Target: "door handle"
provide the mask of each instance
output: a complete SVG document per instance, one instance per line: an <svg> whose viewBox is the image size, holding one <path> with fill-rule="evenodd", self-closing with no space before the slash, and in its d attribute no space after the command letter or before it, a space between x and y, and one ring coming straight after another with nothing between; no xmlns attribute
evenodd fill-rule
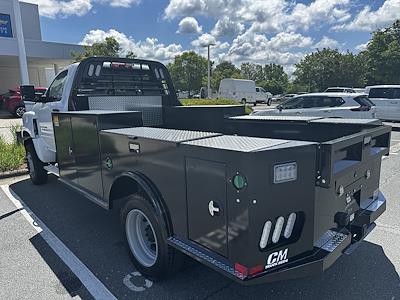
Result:
<svg viewBox="0 0 400 300"><path fill-rule="evenodd" d="M398 102L394 101L389 102L392 104L398 104Z"/></svg>
<svg viewBox="0 0 400 300"><path fill-rule="evenodd" d="M296 114L302 114L302 112L296 112Z"/></svg>
<svg viewBox="0 0 400 300"><path fill-rule="evenodd" d="M54 109L51 111L56 112L60 112L60 110L58 109Z"/></svg>

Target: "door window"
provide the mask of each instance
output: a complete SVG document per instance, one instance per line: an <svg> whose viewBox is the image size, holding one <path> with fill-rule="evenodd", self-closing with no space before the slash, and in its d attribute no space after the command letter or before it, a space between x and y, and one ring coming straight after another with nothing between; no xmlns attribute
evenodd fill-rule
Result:
<svg viewBox="0 0 400 300"><path fill-rule="evenodd" d="M50 86L47 93L48 102L54 102L62 100L62 96L64 89L67 77L67 70L61 73L55 78L53 82Z"/></svg>
<svg viewBox="0 0 400 300"><path fill-rule="evenodd" d="M390 88L372 88L369 93L369 98L378 98L389 99L393 99L393 95L394 89Z"/></svg>
<svg viewBox="0 0 400 300"><path fill-rule="evenodd" d="M256 92L260 92L260 89L258 88L256 88Z"/></svg>
<svg viewBox="0 0 400 300"><path fill-rule="evenodd" d="M316 99L315 100L314 107L336 107L340 106L344 104L344 100L342 98L338 97L312 97Z"/></svg>
<svg viewBox="0 0 400 300"><path fill-rule="evenodd" d="M400 88L394 88L393 91L394 89L393 98L394 99L400 99Z"/></svg>
<svg viewBox="0 0 400 300"><path fill-rule="evenodd" d="M302 108L303 106L303 97L297 97L290 99L281 104L282 109L293 109Z"/></svg>

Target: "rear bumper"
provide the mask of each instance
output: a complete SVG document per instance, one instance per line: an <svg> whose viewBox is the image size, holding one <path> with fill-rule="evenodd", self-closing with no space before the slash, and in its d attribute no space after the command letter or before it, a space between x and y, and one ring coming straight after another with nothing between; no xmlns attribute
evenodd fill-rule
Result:
<svg viewBox="0 0 400 300"><path fill-rule="evenodd" d="M340 230L330 230L314 243L314 249L311 254L301 258L290 261L280 266L266 270L253 276L247 276L237 272L231 262L222 259L213 255L197 245L191 242L180 240L174 237L168 239L169 244L215 270L244 285L252 285L299 278L311 276L320 274L330 267L343 254L349 254L354 251L365 237L372 231L375 226L374 222L386 209L386 200L381 192L377 199L370 204L367 208L360 211L354 221L348 226Z"/></svg>

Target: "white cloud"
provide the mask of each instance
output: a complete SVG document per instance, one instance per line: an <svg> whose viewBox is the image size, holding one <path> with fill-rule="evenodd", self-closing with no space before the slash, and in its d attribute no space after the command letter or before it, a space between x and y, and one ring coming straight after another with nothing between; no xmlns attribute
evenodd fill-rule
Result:
<svg viewBox="0 0 400 300"><path fill-rule="evenodd" d="M197 47L204 47L208 45L209 44L217 44L217 41L215 37L210 34L206 33L204 34L203 34L195 40L194 40L191 42L192 46Z"/></svg>
<svg viewBox="0 0 400 300"><path fill-rule="evenodd" d="M180 21L179 26L177 33L186 34L199 34L202 32L202 28L203 27L199 26L198 22L195 18L191 17L185 17Z"/></svg>
<svg viewBox="0 0 400 300"><path fill-rule="evenodd" d="M231 20L228 16L223 16L222 18L218 20L211 32L212 35L217 37L226 36L233 36L242 33L245 28L245 27L242 23L235 21Z"/></svg>
<svg viewBox="0 0 400 300"><path fill-rule="evenodd" d="M277 47L280 45L286 45L282 36L269 40L265 35L257 34L248 31L234 39L230 48L226 54L221 54L219 58L231 61L237 64L247 61L263 64L270 63L277 63L283 65L286 70L290 71L292 66L296 63L298 63L305 54L301 52L289 52L286 47Z"/></svg>
<svg viewBox="0 0 400 300"><path fill-rule="evenodd" d="M330 37L324 36L323 37L319 42L314 45L314 48L321 49L326 48L337 49L341 46L339 42L337 40L329 38Z"/></svg>
<svg viewBox="0 0 400 300"><path fill-rule="evenodd" d="M39 11L40 15L51 18L62 17L66 17L74 15L77 16L82 16L87 14L92 9L95 2L116 7L129 7L133 5L139 4L141 0L80 0L64 0L66 1L58 0L23 0L26 2L37 4L39 7Z"/></svg>
<svg viewBox="0 0 400 300"><path fill-rule="evenodd" d="M96 42L104 41L106 37L113 37L119 42L121 49L121 55L126 55L130 50L139 58L152 59L164 62L167 62L171 60L177 55L182 54L182 46L178 44L172 44L166 45L159 42L157 38L147 38L143 41L135 41L133 37L127 36L123 33L119 32L115 29L111 29L107 32L102 30L96 29L98 30L92 30L87 34L85 36L81 43L81 44L86 45L91 45Z"/></svg>
<svg viewBox="0 0 400 300"><path fill-rule="evenodd" d="M396 20L400 18L400 0L387 0L374 12L369 5L365 6L355 17L351 22L344 24L335 26L334 29L339 30L362 31L372 31L385 26L389 25Z"/></svg>
<svg viewBox="0 0 400 300"><path fill-rule="evenodd" d="M78 16L82 16L88 13L92 8L92 0L73 0L69 1L47 0L29 0L25 2L33 3L39 5L39 11L41 15L46 17L53 18L57 16L62 16L64 17L74 15Z"/></svg>
<svg viewBox="0 0 400 300"><path fill-rule="evenodd" d="M369 42L365 42L367 43L360 44L355 47L356 50L360 52L363 51L365 51L367 48Z"/></svg>
<svg viewBox="0 0 400 300"><path fill-rule="evenodd" d="M132 6L133 5L137 5L141 3L141 0L95 0L93 1L98 2L103 4L107 4L113 7L123 7L127 8Z"/></svg>
<svg viewBox="0 0 400 300"><path fill-rule="evenodd" d="M280 49L299 48L303 48L311 46L313 42L312 38L304 36L298 33L290 32L291 33L281 32L276 35L270 39L269 44L270 47L274 49Z"/></svg>

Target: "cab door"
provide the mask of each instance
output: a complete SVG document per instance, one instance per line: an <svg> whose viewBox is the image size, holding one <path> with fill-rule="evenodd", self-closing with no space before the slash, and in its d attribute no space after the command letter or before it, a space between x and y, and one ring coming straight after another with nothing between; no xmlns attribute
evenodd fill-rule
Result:
<svg viewBox="0 0 400 300"><path fill-rule="evenodd" d="M64 91L68 76L68 71L66 70L58 74L48 89L45 95L46 103L36 103L34 109L38 119L39 131L40 136L47 150L51 151L55 153L56 149L54 135L52 120L52 111L61 111L63 108L62 99Z"/></svg>

